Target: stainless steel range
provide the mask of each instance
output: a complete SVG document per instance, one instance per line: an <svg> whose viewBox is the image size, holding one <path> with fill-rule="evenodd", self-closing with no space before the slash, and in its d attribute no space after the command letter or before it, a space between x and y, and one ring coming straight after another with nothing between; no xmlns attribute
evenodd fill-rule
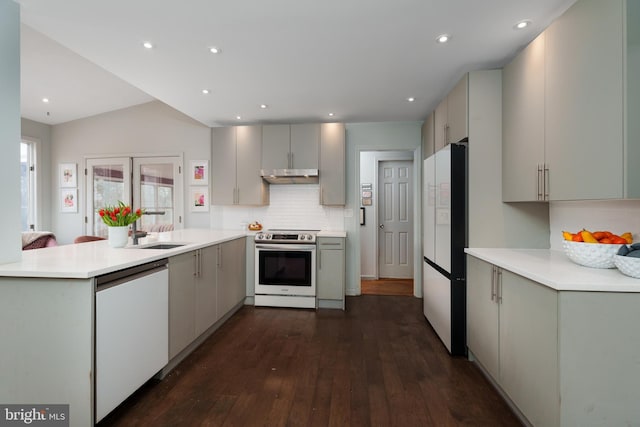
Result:
<svg viewBox="0 0 640 427"><path fill-rule="evenodd" d="M255 306L293 307L302 308L316 308L316 238L317 230L266 230L255 235Z"/></svg>

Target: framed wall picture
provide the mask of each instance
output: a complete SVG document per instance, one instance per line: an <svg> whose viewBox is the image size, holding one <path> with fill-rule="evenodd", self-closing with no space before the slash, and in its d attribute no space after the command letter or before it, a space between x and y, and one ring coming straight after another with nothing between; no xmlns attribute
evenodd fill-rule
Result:
<svg viewBox="0 0 640 427"><path fill-rule="evenodd" d="M78 193L76 188L70 189L64 188L60 190L60 208L61 212L66 213L78 213L78 200L77 195Z"/></svg>
<svg viewBox="0 0 640 427"><path fill-rule="evenodd" d="M209 173L208 160L192 160L190 163L190 181L191 185L209 185Z"/></svg>
<svg viewBox="0 0 640 427"><path fill-rule="evenodd" d="M60 183L60 187L65 188L73 188L77 187L77 165L74 163L63 163L59 165Z"/></svg>
<svg viewBox="0 0 640 427"><path fill-rule="evenodd" d="M190 187L190 196L189 200L190 208L191 212L209 212L209 198L208 187Z"/></svg>

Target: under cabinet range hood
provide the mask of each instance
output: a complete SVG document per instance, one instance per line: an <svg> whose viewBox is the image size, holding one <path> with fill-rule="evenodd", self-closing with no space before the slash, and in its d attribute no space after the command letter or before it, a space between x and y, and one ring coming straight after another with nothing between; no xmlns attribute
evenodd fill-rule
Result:
<svg viewBox="0 0 640 427"><path fill-rule="evenodd" d="M318 169L281 169L265 170L261 170L261 175L263 179L271 184L313 184L319 182Z"/></svg>

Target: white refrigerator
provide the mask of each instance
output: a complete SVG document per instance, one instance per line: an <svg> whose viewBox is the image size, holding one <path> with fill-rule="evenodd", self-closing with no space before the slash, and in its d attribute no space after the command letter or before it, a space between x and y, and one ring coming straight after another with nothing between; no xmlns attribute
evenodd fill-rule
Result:
<svg viewBox="0 0 640 427"><path fill-rule="evenodd" d="M464 250L467 245L467 142L448 145L425 160L423 166L423 219L424 225L423 248L424 252L423 275L423 310L425 316L451 355L466 355L466 264Z"/></svg>

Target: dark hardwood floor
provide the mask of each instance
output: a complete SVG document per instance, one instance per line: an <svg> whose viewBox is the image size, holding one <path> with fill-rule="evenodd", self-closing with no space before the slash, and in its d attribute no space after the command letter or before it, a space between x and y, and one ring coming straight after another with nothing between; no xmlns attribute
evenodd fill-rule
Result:
<svg viewBox="0 0 640 427"><path fill-rule="evenodd" d="M361 280L361 295L385 295L408 296L413 296L414 292L413 285L414 287L413 279L380 278L376 280Z"/></svg>
<svg viewBox="0 0 640 427"><path fill-rule="evenodd" d="M422 300L404 296L362 296L347 298L347 311L322 309L312 310L244 307L162 381L150 381L98 425L105 426L458 426L520 426L519 421L475 366L463 358L450 358L422 314Z"/></svg>

